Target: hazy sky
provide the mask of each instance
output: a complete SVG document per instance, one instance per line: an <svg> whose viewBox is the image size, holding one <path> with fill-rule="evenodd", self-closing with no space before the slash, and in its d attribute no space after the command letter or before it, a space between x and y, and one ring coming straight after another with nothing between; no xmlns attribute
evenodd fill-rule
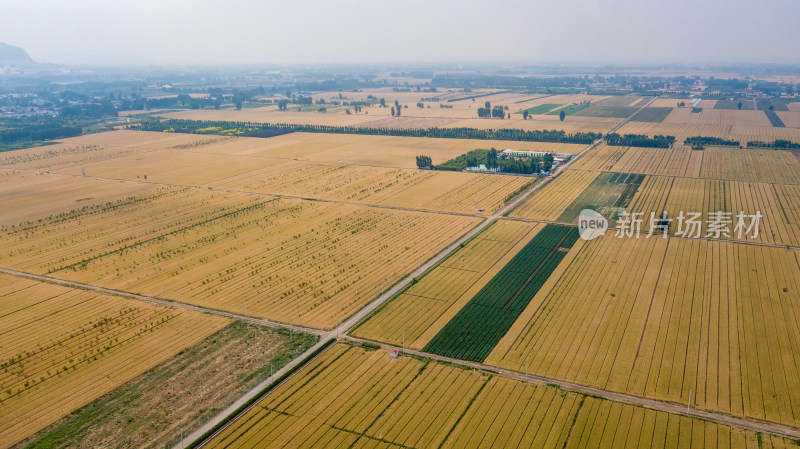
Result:
<svg viewBox="0 0 800 449"><path fill-rule="evenodd" d="M525 1L345 0L225 1L183 0L0 0L0 41L22 47L38 62L90 65L149 64L169 65L176 64L387 62L486 62L502 61L552 63L755 62L800 62L800 3L796 0L575 0Z"/></svg>

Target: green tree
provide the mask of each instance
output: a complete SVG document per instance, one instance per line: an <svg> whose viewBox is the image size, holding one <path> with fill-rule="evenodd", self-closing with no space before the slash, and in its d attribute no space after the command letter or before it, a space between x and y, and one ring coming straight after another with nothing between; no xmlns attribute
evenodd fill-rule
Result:
<svg viewBox="0 0 800 449"><path fill-rule="evenodd" d="M737 107L740 111L742 109L743 105L741 101L739 102L738 103Z"/></svg>
<svg viewBox="0 0 800 449"><path fill-rule="evenodd" d="M395 114L395 109L392 105L391 110L391 116L393 116L394 118Z"/></svg>
<svg viewBox="0 0 800 449"><path fill-rule="evenodd" d="M491 105L490 101L486 101L485 104L485 108L487 109L491 109Z"/></svg>
<svg viewBox="0 0 800 449"><path fill-rule="evenodd" d="M433 167L432 161L430 157L428 156L422 155L418 155L420 156L416 156L416 163L419 169L429 169Z"/></svg>
<svg viewBox="0 0 800 449"><path fill-rule="evenodd" d="M560 121L564 121L566 115L564 111L562 110L559 115L560 119Z"/></svg>
<svg viewBox="0 0 800 449"><path fill-rule="evenodd" d="M529 115L528 111L526 110L524 111L523 112L523 120L527 120L527 119Z"/></svg>

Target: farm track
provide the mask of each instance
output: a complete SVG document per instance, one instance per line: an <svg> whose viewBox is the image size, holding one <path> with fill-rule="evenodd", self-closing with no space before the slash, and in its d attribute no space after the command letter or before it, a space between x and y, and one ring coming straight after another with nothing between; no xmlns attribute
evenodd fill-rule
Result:
<svg viewBox="0 0 800 449"><path fill-rule="evenodd" d="M405 354L434 360L450 364L479 370L494 375L519 381L543 385L556 386L563 390L598 397L612 401L636 406L663 412L697 418L740 429L770 434L793 439L800 439L800 429L780 424L764 421L736 417L722 413L691 408L687 409L687 404L651 399L583 385L535 375L526 375L518 372L480 363L467 361L409 349L405 349ZM343 339L355 343L363 343L376 344L386 351L393 350L403 353L403 348L353 337L348 335Z"/></svg>

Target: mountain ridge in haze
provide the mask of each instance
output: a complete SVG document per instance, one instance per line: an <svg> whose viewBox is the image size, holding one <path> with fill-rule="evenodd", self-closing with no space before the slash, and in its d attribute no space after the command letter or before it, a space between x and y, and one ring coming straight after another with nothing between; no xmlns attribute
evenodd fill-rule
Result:
<svg viewBox="0 0 800 449"><path fill-rule="evenodd" d="M37 63L26 53L25 49L0 42L0 65L22 66L27 65L33 65Z"/></svg>

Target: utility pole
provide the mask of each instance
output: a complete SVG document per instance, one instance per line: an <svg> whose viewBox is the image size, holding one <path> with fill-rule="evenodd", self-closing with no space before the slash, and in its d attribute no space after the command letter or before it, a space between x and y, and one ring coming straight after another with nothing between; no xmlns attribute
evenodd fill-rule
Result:
<svg viewBox="0 0 800 449"><path fill-rule="evenodd" d="M690 389L689 395L689 399L687 403L687 414L691 413L690 412L690 406L692 393L692 389Z"/></svg>

